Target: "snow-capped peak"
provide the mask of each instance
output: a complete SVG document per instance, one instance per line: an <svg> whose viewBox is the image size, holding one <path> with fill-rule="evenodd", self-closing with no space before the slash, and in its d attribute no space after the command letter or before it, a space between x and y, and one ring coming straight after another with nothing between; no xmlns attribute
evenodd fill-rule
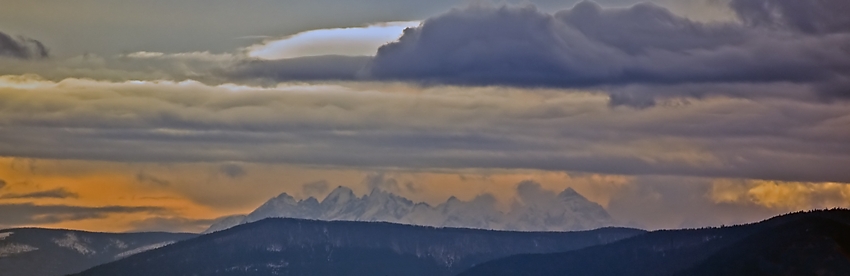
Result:
<svg viewBox="0 0 850 276"><path fill-rule="evenodd" d="M240 223L251 222L271 217L279 217L326 220L379 221L441 227L456 227L507 230L556 231L584 230L614 225L612 219L600 205L590 201L571 188L566 189L560 193L544 192L545 198L538 198L533 202L517 202L507 214L497 209L497 200L491 194L482 194L469 201L465 201L453 196L437 206L432 206L422 202L417 203L388 191L378 189L374 189L368 194L358 198L350 188L339 186L328 194L321 202L312 197L299 201L285 193L273 198L245 217ZM234 226L234 219L214 223L209 229L220 230ZM525 186L530 189L540 186Z"/></svg>
<svg viewBox="0 0 850 276"><path fill-rule="evenodd" d="M585 197L581 195L572 188L567 188L559 194L558 197L562 199L578 198L583 200L587 200L586 199Z"/></svg>
<svg viewBox="0 0 850 276"><path fill-rule="evenodd" d="M330 193L325 198L322 202L323 204L330 203L337 204L344 203L356 198L356 196L352 190L346 187L339 186Z"/></svg>

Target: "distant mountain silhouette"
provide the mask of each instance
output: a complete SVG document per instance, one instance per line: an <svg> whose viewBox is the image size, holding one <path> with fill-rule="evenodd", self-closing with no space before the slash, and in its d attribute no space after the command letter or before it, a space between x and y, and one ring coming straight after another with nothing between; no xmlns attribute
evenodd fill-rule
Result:
<svg viewBox="0 0 850 276"><path fill-rule="evenodd" d="M32 228L0 229L0 276L55 276L79 272L97 265L113 261L152 249L162 247L175 242L197 236L193 234L155 233L99 233L69 230L63 230Z"/></svg>
<svg viewBox="0 0 850 276"><path fill-rule="evenodd" d="M427 226L526 231L570 231L595 229L615 225L609 214L598 204L588 200L569 187L558 195L554 193L524 202L517 202L507 214L496 209L496 200L492 196L482 195L470 201L464 201L452 197L440 205L432 206L425 203L416 203L406 198L387 192L375 189L368 195L357 197L350 188L338 187L320 202L312 197L299 201L285 193L271 199L248 215L227 217L214 223L205 233L223 230L237 225L275 217L325 220L366 221L378 221Z"/></svg>
<svg viewBox="0 0 850 276"><path fill-rule="evenodd" d="M784 275L850 275L850 210L831 210L790 214L753 224L719 228L656 231L614 243L562 253L519 255L491 261L478 265L458 276L552 276L556 275L587 276L617 276L621 275L646 276L654 275L699 276L718 275L733 276Z"/></svg>
<svg viewBox="0 0 850 276"><path fill-rule="evenodd" d="M644 233L643 229L609 228L578 232L516 232L451 228L439 228L376 222L326 221L291 219L267 219L235 227L139 254L91 269L76 275L85 276L99 276L240 275L341 276L348 275L451 276L484 261L516 254L562 252L612 242Z"/></svg>

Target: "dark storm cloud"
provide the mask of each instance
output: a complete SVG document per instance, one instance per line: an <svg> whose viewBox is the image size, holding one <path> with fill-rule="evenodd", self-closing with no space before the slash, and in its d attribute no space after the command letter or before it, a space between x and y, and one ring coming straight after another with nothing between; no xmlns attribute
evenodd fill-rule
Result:
<svg viewBox="0 0 850 276"><path fill-rule="evenodd" d="M0 180L0 189L3 189L7 184L5 180L1 179Z"/></svg>
<svg viewBox="0 0 850 276"><path fill-rule="evenodd" d="M69 198L74 198L78 197L78 194L70 192L63 188L48 190L29 193L16 193L0 194L0 199L28 199L51 198L56 198L60 199Z"/></svg>
<svg viewBox="0 0 850 276"><path fill-rule="evenodd" d="M38 205L27 203L23 204L0 204L0 216L4 225L48 224L66 221L71 221L100 218L104 218L111 214L148 213L157 213L166 210L160 207L151 207L145 206L139 207L117 206L87 207L81 206L59 205Z"/></svg>
<svg viewBox="0 0 850 276"><path fill-rule="evenodd" d="M842 0L813 0L799 1L777 0L732 0L730 6L745 23L754 26L780 28L787 28L806 33L815 34L850 32L850 1Z"/></svg>
<svg viewBox="0 0 850 276"><path fill-rule="evenodd" d="M247 173L245 169L243 167L236 164L224 164L219 167L219 172L220 172L226 176L232 178L238 178L246 175Z"/></svg>
<svg viewBox="0 0 850 276"><path fill-rule="evenodd" d="M45 58L49 55L47 48L39 41L37 40L22 36L14 37L0 31L0 56L22 59Z"/></svg>
<svg viewBox="0 0 850 276"><path fill-rule="evenodd" d="M717 84L788 83L807 84L805 88L792 91L777 91L776 94L795 94L799 97L819 96L829 98L848 95L847 77L850 73L850 34L804 35L797 31L839 32L848 27L845 9L846 1L760 1L772 3L782 12L769 11L782 27L763 29L755 11L743 4L754 1L740 0L731 4L748 24L728 22L697 22L674 14L662 7L652 4L640 4L627 8L603 8L592 2L581 2L571 9L551 14L542 12L531 6L521 8L477 6L457 10L426 20L420 27L407 29L398 41L381 47L367 71L373 79L412 81L427 84L485 85L502 85L532 87L595 87L610 90L626 85L663 86L689 84ZM636 95L614 94L611 105L651 106L658 95ZM704 89L697 94L727 94L722 90ZM808 8L797 10L790 4L775 3L810 3ZM801 18L813 17L811 26L796 24ZM674 93L668 96L694 96L694 93Z"/></svg>

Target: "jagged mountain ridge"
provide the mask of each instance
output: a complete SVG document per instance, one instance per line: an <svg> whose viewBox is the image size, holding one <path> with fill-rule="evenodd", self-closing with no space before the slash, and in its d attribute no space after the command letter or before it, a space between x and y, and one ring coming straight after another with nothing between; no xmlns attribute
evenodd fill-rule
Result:
<svg viewBox="0 0 850 276"><path fill-rule="evenodd" d="M236 276L259 275L322 276L371 275L450 276L484 261L520 253L540 253L568 251L616 241L645 233L642 229L611 228L574 232L517 232L454 228L439 228L378 222L326 221L280 218L270 218L205 235L158 249L145 252L82 272L78 276L221 275Z"/></svg>
<svg viewBox="0 0 850 276"><path fill-rule="evenodd" d="M0 229L0 275L7 276L56 276L79 272L97 265L113 261L146 251L169 245L169 244L197 236L196 234L172 233L100 233L70 230L31 228Z"/></svg>
<svg viewBox="0 0 850 276"><path fill-rule="evenodd" d="M370 194L358 198L350 188L340 186L327 195L321 202L312 196L299 201L285 192L271 199L248 215L226 217L215 222L204 233L219 231L238 225L275 217L327 220L360 221L377 221L426 226L521 231L571 231L586 230L612 226L616 224L604 208L598 204L588 200L570 188L551 198L515 203L507 214L497 209L495 198L489 195L481 195L468 202L452 197L445 202L434 207L426 203L415 203L407 198L374 188Z"/></svg>

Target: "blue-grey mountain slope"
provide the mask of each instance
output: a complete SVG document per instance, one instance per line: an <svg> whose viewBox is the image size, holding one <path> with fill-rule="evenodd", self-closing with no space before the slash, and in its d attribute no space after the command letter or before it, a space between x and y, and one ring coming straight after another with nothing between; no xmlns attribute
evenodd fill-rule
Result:
<svg viewBox="0 0 850 276"><path fill-rule="evenodd" d="M568 252L548 254L529 254L513 256L484 263L464 272L459 276L541 276L569 275L574 276L618 276L622 275L641 276L667 275L672 276L707 276L712 275L735 276L761 276L850 275L850 209L797 213L778 217L758 223L731 227L656 231L614 243Z"/></svg>
<svg viewBox="0 0 850 276"><path fill-rule="evenodd" d="M69 230L30 228L0 229L0 276L56 276L79 272L97 265L110 262L149 250L161 247L183 240L197 236L193 234L171 233L99 233Z"/></svg>
<svg viewBox="0 0 850 276"><path fill-rule="evenodd" d="M612 242L644 233L641 229L609 228L577 232L517 232L451 228L439 228L376 222L326 221L291 219L266 219L220 231L158 249L138 254L118 261L93 268L77 275L82 276L100 276L240 275L338 276L389 275L420 276L450 276L482 262L515 254L561 252Z"/></svg>

